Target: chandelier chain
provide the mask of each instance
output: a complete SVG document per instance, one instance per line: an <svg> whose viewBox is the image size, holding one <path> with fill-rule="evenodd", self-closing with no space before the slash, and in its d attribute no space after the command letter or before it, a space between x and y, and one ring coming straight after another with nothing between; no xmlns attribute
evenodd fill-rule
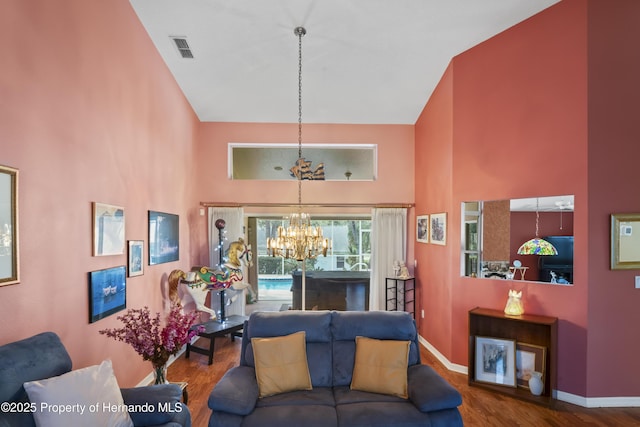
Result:
<svg viewBox="0 0 640 427"><path fill-rule="evenodd" d="M296 32L298 36L298 159L302 158L302 37L305 32L301 29L297 27ZM301 177L302 176L298 175L298 202L299 206L302 204ZM298 208L301 210L301 207Z"/></svg>
<svg viewBox="0 0 640 427"><path fill-rule="evenodd" d="M315 258L319 255L326 256L331 247L331 240L324 237L321 226L312 226L310 214L302 212L302 171L298 170L296 174L298 186L298 211L289 217L289 222L287 226L282 225L278 227L276 235L267 239L267 253L272 256L281 256L285 258L293 258L302 262L303 273L302 278L302 292L304 296L305 282L304 275L306 259ZM303 162L302 153L302 36L306 34L305 27L298 27L293 31L298 37L298 159L296 163L300 169L303 163L308 167L307 162ZM303 298L302 309L305 309Z"/></svg>

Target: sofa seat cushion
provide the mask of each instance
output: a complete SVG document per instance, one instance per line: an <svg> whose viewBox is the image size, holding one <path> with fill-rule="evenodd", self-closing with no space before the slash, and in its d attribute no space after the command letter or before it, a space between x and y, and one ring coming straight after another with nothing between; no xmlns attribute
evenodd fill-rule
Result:
<svg viewBox="0 0 640 427"><path fill-rule="evenodd" d="M332 389L325 387L317 387L312 390L305 390L295 391L287 393L283 393L259 399L255 407L293 406L316 405L332 406L336 405Z"/></svg>
<svg viewBox="0 0 640 427"><path fill-rule="evenodd" d="M249 415L242 420L242 427L277 427L290 426L313 427L338 427L338 422L335 407L326 405L285 405L283 406L276 406L258 407Z"/></svg>
<svg viewBox="0 0 640 427"><path fill-rule="evenodd" d="M335 387L333 391L336 405L341 405L353 403L362 403L393 402L406 402L406 399L386 394L372 393L364 391L354 390L351 389L347 386L342 386L338 387Z"/></svg>
<svg viewBox="0 0 640 427"><path fill-rule="evenodd" d="M410 402L400 399L400 401L392 402L378 402L374 404L370 402L340 404L336 406L336 412L340 426L357 427L396 427L431 426L429 414L421 412Z"/></svg>

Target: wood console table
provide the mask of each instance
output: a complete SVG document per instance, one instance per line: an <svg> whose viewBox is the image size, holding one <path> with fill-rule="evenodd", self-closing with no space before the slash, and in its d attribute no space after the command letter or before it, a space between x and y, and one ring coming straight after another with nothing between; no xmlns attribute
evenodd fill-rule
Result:
<svg viewBox="0 0 640 427"><path fill-rule="evenodd" d="M231 335L231 340L233 341L238 332L244 327L244 322L249 318L245 316L233 315L228 317L224 322L220 322L217 320L213 320L193 326L202 326L206 329L198 334L201 337L208 338L210 341L209 348L198 347L189 343L187 343L185 358L189 358L191 351L208 356L208 364L211 365L213 360L215 337L219 337L227 335Z"/></svg>
<svg viewBox="0 0 640 427"><path fill-rule="evenodd" d="M552 392L556 389L557 341L557 331L558 319L553 317L525 314L517 316L506 315L503 311L494 310L485 308L476 308L469 311L469 332L468 381L469 385L479 387L520 399L546 406L552 406L556 403ZM546 360L543 378L544 390L541 396L535 396L526 388L511 387L483 382L476 380L475 358L476 354L476 336L513 340L520 343L542 347L546 348Z"/></svg>

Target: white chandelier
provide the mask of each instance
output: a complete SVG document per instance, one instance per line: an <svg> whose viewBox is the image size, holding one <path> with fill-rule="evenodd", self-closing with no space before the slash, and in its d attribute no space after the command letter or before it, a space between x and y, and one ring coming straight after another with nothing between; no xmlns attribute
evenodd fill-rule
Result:
<svg viewBox="0 0 640 427"><path fill-rule="evenodd" d="M324 237L321 227L311 225L311 215L302 212L302 199L301 192L303 172L296 166L291 169L298 181L298 203L297 212L290 214L288 227L278 226L277 235L267 239L267 253L271 256L280 256L284 258L292 258L302 262L302 310L305 310L305 259L315 259L320 253L325 257L331 246L331 240ZM297 27L293 32L299 38L298 49L298 160L295 165L305 164L302 154L302 38L306 33L305 27Z"/></svg>

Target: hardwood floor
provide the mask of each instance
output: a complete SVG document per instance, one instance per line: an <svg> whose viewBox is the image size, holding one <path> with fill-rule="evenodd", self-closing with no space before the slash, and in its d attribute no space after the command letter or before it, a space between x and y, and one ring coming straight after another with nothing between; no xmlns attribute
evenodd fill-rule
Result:
<svg viewBox="0 0 640 427"><path fill-rule="evenodd" d="M463 402L460 409L465 426L520 426L524 427L563 426L580 427L585 426L610 427L640 426L640 408L593 408L589 409L559 401L556 408L552 409L510 398L468 385L466 375L448 371L427 349L421 348L422 363L430 365L462 394ZM191 412L194 427L206 427L211 412L207 405L208 396L213 387L229 368L238 365L241 339L236 339L234 343L226 337L216 339L213 365L207 365L207 356L192 353L188 360L182 354L168 369L168 377L170 381L188 381L188 406Z"/></svg>

